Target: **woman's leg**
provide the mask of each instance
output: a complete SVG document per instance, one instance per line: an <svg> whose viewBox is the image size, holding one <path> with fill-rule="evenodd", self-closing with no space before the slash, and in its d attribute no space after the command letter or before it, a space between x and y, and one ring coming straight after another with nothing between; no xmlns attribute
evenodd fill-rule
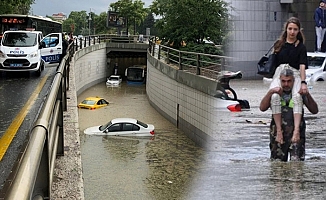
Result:
<svg viewBox="0 0 326 200"><path fill-rule="evenodd" d="M277 132L275 140L280 143L283 144L283 136L282 125L281 108L281 100L280 95L276 94L273 94L271 100L271 106L273 118L275 122L276 130Z"/></svg>
<svg viewBox="0 0 326 200"><path fill-rule="evenodd" d="M300 127L302 116L303 103L302 96L298 93L301 87L301 80L300 76L295 76L294 87L293 85L292 93L292 97L294 105L293 109L294 115L294 128L293 132L292 141L294 143L298 143L300 139Z"/></svg>
<svg viewBox="0 0 326 200"><path fill-rule="evenodd" d="M275 94L272 95L271 100L271 107L273 118L275 122L276 130L277 132L275 140L280 143L283 144L283 136L282 127L281 108L281 99L280 95L275 93ZM270 89L277 87L281 87L280 80L280 73L284 67L285 66L281 66L277 67L270 86Z"/></svg>

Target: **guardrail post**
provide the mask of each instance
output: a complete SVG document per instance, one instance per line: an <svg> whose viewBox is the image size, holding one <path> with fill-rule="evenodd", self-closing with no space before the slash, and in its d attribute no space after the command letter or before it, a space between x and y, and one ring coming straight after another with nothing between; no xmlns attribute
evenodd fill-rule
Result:
<svg viewBox="0 0 326 200"><path fill-rule="evenodd" d="M200 75L200 56L201 55L197 54L197 65L196 69L197 67L196 74L196 75Z"/></svg>
<svg viewBox="0 0 326 200"><path fill-rule="evenodd" d="M170 49L168 47L167 52L167 60L166 61L168 65L170 62L169 57Z"/></svg>
<svg viewBox="0 0 326 200"><path fill-rule="evenodd" d="M156 55L155 54L155 43L153 41L152 46L152 56Z"/></svg>
<svg viewBox="0 0 326 200"><path fill-rule="evenodd" d="M66 67L65 65L66 71L66 89L68 92L69 88L69 79L70 75L69 77L70 71L70 61L67 63L66 61ZM68 56L71 57L71 55Z"/></svg>
<svg viewBox="0 0 326 200"><path fill-rule="evenodd" d="M222 58L221 63L221 71L224 70L225 70L225 58Z"/></svg>
<svg viewBox="0 0 326 200"><path fill-rule="evenodd" d="M158 60L160 60L161 54L161 45L159 45L158 52Z"/></svg>
<svg viewBox="0 0 326 200"><path fill-rule="evenodd" d="M81 50L82 48L82 39L83 38L79 39L79 46Z"/></svg>
<svg viewBox="0 0 326 200"><path fill-rule="evenodd" d="M183 66L182 68L182 54L179 50L179 61L178 66L179 64L179 70L182 70Z"/></svg>
<svg viewBox="0 0 326 200"><path fill-rule="evenodd" d="M67 89L66 84L66 76L67 72L66 67L64 67L63 76L61 83L61 86L59 90L59 94L61 92L62 95L60 96L62 104L62 109L65 111L67 111L67 96L66 87Z"/></svg>
<svg viewBox="0 0 326 200"><path fill-rule="evenodd" d="M149 48L149 52L152 56L153 46L153 45L151 41L149 41L149 46L148 50Z"/></svg>
<svg viewBox="0 0 326 200"><path fill-rule="evenodd" d="M44 200L45 199L49 199L51 195L51 185L50 181L51 177L50 170L50 164L49 159L50 161L49 155L48 136L46 136L46 140L44 144L43 152L41 156L41 159L36 178L33 192L32 197L42 196ZM35 127L36 129L40 129L40 127ZM33 131L33 134L37 134L37 133ZM43 126L42 129L44 128Z"/></svg>
<svg viewBox="0 0 326 200"><path fill-rule="evenodd" d="M67 103L66 102L66 92L64 88L64 81L65 77L62 77L61 84L60 82L59 90L57 96L57 101L60 101L58 119L56 123L59 128L58 143L57 150L57 154L55 155L64 156L64 141L63 122L63 110ZM68 108L64 109L67 110L67 109ZM53 123L55 123L54 121Z"/></svg>

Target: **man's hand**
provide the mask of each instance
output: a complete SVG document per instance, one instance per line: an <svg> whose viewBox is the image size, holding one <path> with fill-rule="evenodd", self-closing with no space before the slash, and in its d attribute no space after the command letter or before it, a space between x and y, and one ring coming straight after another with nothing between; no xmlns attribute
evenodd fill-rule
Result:
<svg viewBox="0 0 326 200"><path fill-rule="evenodd" d="M283 138L283 134L281 129L279 132L278 130L276 136L275 141L281 144L283 144L284 143Z"/></svg>
<svg viewBox="0 0 326 200"><path fill-rule="evenodd" d="M300 131L296 130L294 130L293 135L291 139L291 142L294 143L298 143L300 140Z"/></svg>
<svg viewBox="0 0 326 200"><path fill-rule="evenodd" d="M299 94L304 95L308 93L308 88L306 84L302 83L301 86L300 91L299 89Z"/></svg>
<svg viewBox="0 0 326 200"><path fill-rule="evenodd" d="M272 94L276 93L280 95L282 95L283 91L284 90L280 87L274 87L276 88L271 88L270 91Z"/></svg>

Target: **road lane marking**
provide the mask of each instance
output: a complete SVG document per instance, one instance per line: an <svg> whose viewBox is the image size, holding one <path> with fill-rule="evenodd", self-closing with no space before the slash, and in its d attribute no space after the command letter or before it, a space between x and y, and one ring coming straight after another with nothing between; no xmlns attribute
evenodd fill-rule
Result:
<svg viewBox="0 0 326 200"><path fill-rule="evenodd" d="M35 102L45 83L48 78L48 75L45 75L35 89L25 105L13 120L12 122L4 134L0 139L0 161L1 161L6 152L10 145L18 130L25 118L28 112L32 106Z"/></svg>

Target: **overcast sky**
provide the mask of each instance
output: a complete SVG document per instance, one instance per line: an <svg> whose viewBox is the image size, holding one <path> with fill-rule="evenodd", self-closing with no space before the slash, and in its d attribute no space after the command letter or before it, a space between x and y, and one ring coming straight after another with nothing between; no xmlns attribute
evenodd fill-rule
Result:
<svg viewBox="0 0 326 200"><path fill-rule="evenodd" d="M108 11L109 4L112 3L119 1L117 0L35 0L35 4L32 4L32 11L31 9L32 14L37 15L43 16L55 14L62 12L68 16L69 15L71 11L80 11L84 10L88 12L90 11L90 10L98 15L102 12L104 12ZM152 2L152 0L141 0L145 3L145 7L148 7Z"/></svg>

